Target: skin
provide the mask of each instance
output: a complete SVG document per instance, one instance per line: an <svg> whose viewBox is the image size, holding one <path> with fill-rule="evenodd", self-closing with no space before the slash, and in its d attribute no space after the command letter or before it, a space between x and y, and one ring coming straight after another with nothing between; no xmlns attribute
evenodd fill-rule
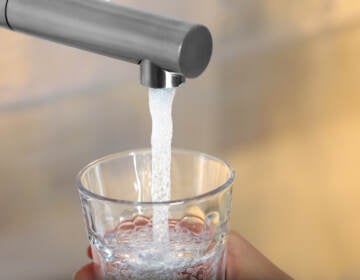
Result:
<svg viewBox="0 0 360 280"><path fill-rule="evenodd" d="M228 243L227 268L227 279L230 280L292 280L292 278L281 270L271 262L240 235L234 232L230 232ZM89 263L74 275L74 280L96 280L95 271L95 263ZM87 255L92 259L91 249L88 247Z"/></svg>

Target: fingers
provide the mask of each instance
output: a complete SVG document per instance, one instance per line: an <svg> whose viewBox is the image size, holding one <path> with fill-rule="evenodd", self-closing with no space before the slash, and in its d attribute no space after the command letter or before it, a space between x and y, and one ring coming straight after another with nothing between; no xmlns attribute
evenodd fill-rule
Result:
<svg viewBox="0 0 360 280"><path fill-rule="evenodd" d="M75 274L73 279L76 280L96 280L96 278L95 267L93 263L92 263L85 265L82 269Z"/></svg>
<svg viewBox="0 0 360 280"><path fill-rule="evenodd" d="M81 270L74 274L73 280L96 280L95 267L93 263L90 263L82 268ZM92 253L91 247L90 245L87 249L87 256L91 259L93 258Z"/></svg>
<svg viewBox="0 0 360 280"><path fill-rule="evenodd" d="M87 249L87 255L91 260L93 258L92 253L91 247L90 245Z"/></svg>
<svg viewBox="0 0 360 280"><path fill-rule="evenodd" d="M230 232L228 243L227 270L227 279L232 280L249 280L247 279L258 280L262 279L271 280L291 280L292 278L287 275L272 263L248 242L238 234L234 232Z"/></svg>

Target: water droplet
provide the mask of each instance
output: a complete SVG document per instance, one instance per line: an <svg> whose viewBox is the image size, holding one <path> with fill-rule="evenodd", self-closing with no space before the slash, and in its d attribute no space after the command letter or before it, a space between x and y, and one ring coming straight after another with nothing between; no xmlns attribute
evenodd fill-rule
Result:
<svg viewBox="0 0 360 280"><path fill-rule="evenodd" d="M147 217L141 215L137 215L134 219L133 222L135 226L143 226L149 224L151 220Z"/></svg>
<svg viewBox="0 0 360 280"><path fill-rule="evenodd" d="M204 220L196 216L186 216L180 220L178 224L182 229L186 229L192 233L197 234L199 234L205 231L205 225Z"/></svg>
<svg viewBox="0 0 360 280"><path fill-rule="evenodd" d="M216 211L211 211L213 212L209 212L206 216L205 220L207 225L210 226L218 225L220 222L220 216L218 212Z"/></svg>

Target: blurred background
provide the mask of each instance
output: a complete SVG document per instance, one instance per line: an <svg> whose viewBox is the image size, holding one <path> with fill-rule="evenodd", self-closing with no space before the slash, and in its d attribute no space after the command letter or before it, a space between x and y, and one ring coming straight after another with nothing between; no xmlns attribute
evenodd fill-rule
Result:
<svg viewBox="0 0 360 280"><path fill-rule="evenodd" d="M298 1L276 0L211 0L154 1L124 0L117 2L155 12L203 23L211 28L215 42L214 56L208 70L198 79L190 80L179 90L174 105L174 146L199 150L225 158L234 166L238 174L234 190L232 228L240 232L267 256L297 279L360 279L360 202L360 36L360 2L356 0L308 0ZM150 146L150 122L146 89L138 84L138 66L14 33L1 29L0 34L0 187L0 279L19 279L70 279L73 272L87 261L85 254L87 242L75 181L76 173L87 163L103 155L124 150Z"/></svg>

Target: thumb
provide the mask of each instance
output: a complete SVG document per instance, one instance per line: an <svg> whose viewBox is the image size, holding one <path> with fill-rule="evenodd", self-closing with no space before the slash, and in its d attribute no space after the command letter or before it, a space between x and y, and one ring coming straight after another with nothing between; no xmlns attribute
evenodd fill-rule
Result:
<svg viewBox="0 0 360 280"><path fill-rule="evenodd" d="M96 276L95 267L93 263L92 263L85 265L82 269L74 274L73 279L74 280L96 280Z"/></svg>

